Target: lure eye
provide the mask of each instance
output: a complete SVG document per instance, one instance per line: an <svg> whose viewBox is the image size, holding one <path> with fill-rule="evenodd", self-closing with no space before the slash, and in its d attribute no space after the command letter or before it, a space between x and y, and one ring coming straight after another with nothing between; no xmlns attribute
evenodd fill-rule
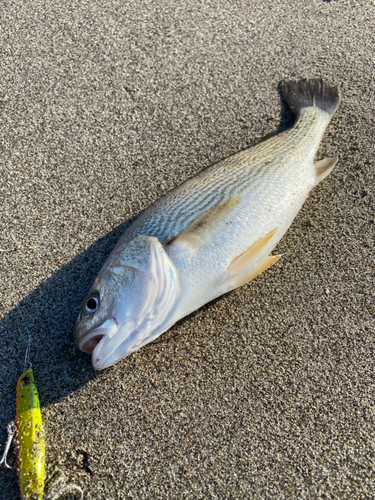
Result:
<svg viewBox="0 0 375 500"><path fill-rule="evenodd" d="M99 297L99 293L95 292L89 296L85 301L83 307L84 312L87 314L91 314L95 312L96 312L99 307L99 302L100 304Z"/></svg>
<svg viewBox="0 0 375 500"><path fill-rule="evenodd" d="M27 375L25 375L21 380L21 385L24 386L29 385L31 381L31 378Z"/></svg>

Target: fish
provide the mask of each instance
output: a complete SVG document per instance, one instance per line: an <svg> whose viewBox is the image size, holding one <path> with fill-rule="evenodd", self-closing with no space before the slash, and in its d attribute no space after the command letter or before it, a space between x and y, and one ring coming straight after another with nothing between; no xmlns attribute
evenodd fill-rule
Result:
<svg viewBox="0 0 375 500"><path fill-rule="evenodd" d="M94 370L104 370L151 342L169 329L179 320L216 298L247 283L278 261L280 255L270 254L293 221L312 189L331 173L337 161L337 157L314 161L322 137L340 101L340 89L318 78L295 81L289 80L281 84L282 94L295 118L293 126L286 130L203 170L163 196L146 209L124 233L102 267L82 305L75 329L75 343L80 350L90 354Z"/></svg>

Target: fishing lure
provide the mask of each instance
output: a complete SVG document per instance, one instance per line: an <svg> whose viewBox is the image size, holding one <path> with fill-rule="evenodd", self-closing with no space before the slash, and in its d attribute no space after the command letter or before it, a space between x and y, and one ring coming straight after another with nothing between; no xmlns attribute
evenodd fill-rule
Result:
<svg viewBox="0 0 375 500"><path fill-rule="evenodd" d="M0 460L0 464L10 469L17 468L19 473L19 485L22 500L57 500L62 495L70 491L79 493L79 500L83 500L83 492L80 487L70 484L66 484L66 479L63 473L57 469L49 479L50 484L55 479L44 496L45 482L45 438L37 388L31 363L29 357L31 338L29 333L29 341L25 356L24 371L18 379L16 393L16 420L8 425L8 436L4 451ZM18 458L18 467L12 467L7 462L8 453L14 436L17 436ZM59 478L55 478L57 472L61 473ZM18 311L24 324L21 310Z"/></svg>
<svg viewBox="0 0 375 500"><path fill-rule="evenodd" d="M39 400L34 375L31 364L28 359L29 346L25 356L25 370L19 378L17 382L16 403L16 416L15 423L8 424L8 437L3 455L0 461L0 465L4 463L5 467L10 468L14 468L7 463L7 457L13 439L16 434L18 447L18 459L19 485L22 500L42 500L44 489L44 459L45 455L44 444L44 434Z"/></svg>
<svg viewBox="0 0 375 500"><path fill-rule="evenodd" d="M44 435L41 412L34 374L31 365L19 378L17 384L16 411L16 423L18 438L19 483L21 495L22 499L42 500L44 489L44 479L45 473L44 460L45 456Z"/></svg>
<svg viewBox="0 0 375 500"><path fill-rule="evenodd" d="M17 382L16 411L16 420L8 425L8 437L0 463L10 469L14 468L7 463L7 457L13 439L17 435L18 447L18 466L20 491L22 500L58 500L60 496L68 492L78 492L80 500L83 500L83 491L78 486L66 483L66 479L63 473L57 469L50 478L48 482L54 482L44 496L45 474L44 460L45 456L44 441L44 433L38 395L33 370L29 361L29 367L22 373ZM55 479L56 473L60 473L60 477Z"/></svg>

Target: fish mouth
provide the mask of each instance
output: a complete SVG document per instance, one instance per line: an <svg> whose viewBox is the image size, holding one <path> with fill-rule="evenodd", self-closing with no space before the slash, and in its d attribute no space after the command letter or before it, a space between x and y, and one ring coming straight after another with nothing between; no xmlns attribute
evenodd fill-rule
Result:
<svg viewBox="0 0 375 500"><path fill-rule="evenodd" d="M99 341L95 347L92 352L92 355L91 362L94 369L99 371L110 366L105 364L106 359L101 359L100 354L107 339L104 335Z"/></svg>
<svg viewBox="0 0 375 500"><path fill-rule="evenodd" d="M79 349L85 353L94 354L94 350L98 355L99 351L98 347L103 345L105 340L112 338L118 329L118 324L114 318L109 318L111 319L105 321L101 324L94 327L87 331L85 335L82 338L79 343Z"/></svg>
<svg viewBox="0 0 375 500"><path fill-rule="evenodd" d="M139 332L135 330L127 335L122 332L123 338L118 342L111 342L111 336L107 335L99 338L101 334L98 330L95 336L90 338L89 343L92 339L96 344L92 352L92 365L94 369L99 371L107 368L115 364L120 360L138 350L143 344L148 342L143 336L141 339L138 338Z"/></svg>
<svg viewBox="0 0 375 500"><path fill-rule="evenodd" d="M89 338L81 345L81 349L83 352L91 354L94 350L96 347L105 336L104 334L99 334L95 333L94 335Z"/></svg>

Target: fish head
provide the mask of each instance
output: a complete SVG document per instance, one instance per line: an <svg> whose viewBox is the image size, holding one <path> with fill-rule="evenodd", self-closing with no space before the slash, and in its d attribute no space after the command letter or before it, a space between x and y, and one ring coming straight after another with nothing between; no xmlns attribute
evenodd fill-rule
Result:
<svg viewBox="0 0 375 500"><path fill-rule="evenodd" d="M118 249L111 255L94 282L93 286L84 300L77 322L75 332L75 341L78 348L92 355L92 364L95 370L101 370L116 363L155 338L155 333L165 320L175 301L178 288L177 273L170 258L158 240L151 237L139 236L122 248Z"/></svg>

